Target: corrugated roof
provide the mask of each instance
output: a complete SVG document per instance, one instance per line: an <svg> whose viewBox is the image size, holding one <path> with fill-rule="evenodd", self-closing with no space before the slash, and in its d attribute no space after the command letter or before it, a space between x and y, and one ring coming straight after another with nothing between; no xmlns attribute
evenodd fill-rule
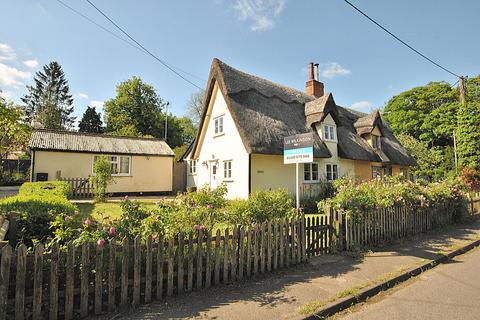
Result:
<svg viewBox="0 0 480 320"><path fill-rule="evenodd" d="M124 154L155 155L172 156L175 154L165 141L159 139L149 138L125 137L64 131L45 130L41 129L33 132L30 142L31 149L51 150L81 152Z"/></svg>

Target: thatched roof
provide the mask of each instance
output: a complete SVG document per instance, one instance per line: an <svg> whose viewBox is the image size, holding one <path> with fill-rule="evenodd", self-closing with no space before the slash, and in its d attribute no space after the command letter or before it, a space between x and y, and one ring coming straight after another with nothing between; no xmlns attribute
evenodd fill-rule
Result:
<svg viewBox="0 0 480 320"><path fill-rule="evenodd" d="M370 114L357 119L354 124L355 129L356 127L357 134L361 135L365 134L370 133L373 131L376 126L379 126L380 130L382 130L381 119L380 112L377 110Z"/></svg>
<svg viewBox="0 0 480 320"><path fill-rule="evenodd" d="M249 153L268 154L283 154L283 140L286 136L314 131L312 124L322 120L327 114L331 114L337 124L338 146L338 153L341 158L381 162L382 160L372 147L358 134L354 125L356 121L368 115L363 113L337 106L331 93L317 99L301 91L281 85L235 69L215 58L212 64L205 97L203 115L200 123L203 123L215 82L217 82L225 100L246 148ZM382 126L382 149L392 164L415 165L414 160L395 138L386 124L380 119ZM331 157L329 150L319 136L315 134L314 156L320 158L327 158ZM197 147L198 135L193 147L193 152Z"/></svg>
<svg viewBox="0 0 480 320"><path fill-rule="evenodd" d="M114 136L99 134L81 133L77 132L49 130L40 129L33 132L30 142L30 148L34 150L39 150L81 152L95 153L118 154L146 155L151 156L175 156L172 150L165 141L158 139L148 138L126 137Z"/></svg>

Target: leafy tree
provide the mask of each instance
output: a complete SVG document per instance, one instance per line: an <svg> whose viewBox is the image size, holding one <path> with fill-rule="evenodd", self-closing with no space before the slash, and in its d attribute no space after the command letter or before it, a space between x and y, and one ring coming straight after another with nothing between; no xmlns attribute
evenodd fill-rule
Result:
<svg viewBox="0 0 480 320"><path fill-rule="evenodd" d="M104 118L106 126L106 132L118 135L142 136L149 135L156 137L162 137L164 125L162 121L162 113L165 103L157 94L155 89L150 85L145 83L138 77L134 77L119 84L116 89L116 97L105 102L104 109L105 111Z"/></svg>
<svg viewBox="0 0 480 320"><path fill-rule="evenodd" d="M0 98L0 159L6 158L10 152L25 149L28 143L30 136L30 128L24 121L25 114L23 109L14 105L12 101L6 102L4 98Z"/></svg>
<svg viewBox="0 0 480 320"><path fill-rule="evenodd" d="M203 109L204 91L202 90L203 91L199 91L192 93L187 103L187 114L192 120L195 126L198 126L202 113Z"/></svg>
<svg viewBox="0 0 480 320"><path fill-rule="evenodd" d="M183 145L184 144L189 145L195 138L197 133L197 129L194 125L191 119L187 117L180 117L182 118L178 118L178 124L182 132Z"/></svg>
<svg viewBox="0 0 480 320"><path fill-rule="evenodd" d="M28 119L47 129L67 129L71 128L76 118L70 115L73 113L73 100L72 96L69 92L69 87L61 66L57 62L53 61L43 67L43 71L37 72L34 78L35 86L27 86L28 93L22 99L25 105L25 108Z"/></svg>
<svg viewBox="0 0 480 320"><path fill-rule="evenodd" d="M95 107L92 107L88 106L82 117L82 118L79 124L79 132L102 133L103 131L103 125L99 111L97 114Z"/></svg>
<svg viewBox="0 0 480 320"><path fill-rule="evenodd" d="M460 106L458 113L457 142L457 146L459 161L459 165L462 167L468 166L476 169L480 169L480 102L468 102Z"/></svg>
<svg viewBox="0 0 480 320"><path fill-rule="evenodd" d="M106 190L109 184L113 181L112 172L112 165L108 160L106 156L101 156L95 159L93 168L94 174L90 179L93 185L95 200L99 202L105 202L106 198Z"/></svg>

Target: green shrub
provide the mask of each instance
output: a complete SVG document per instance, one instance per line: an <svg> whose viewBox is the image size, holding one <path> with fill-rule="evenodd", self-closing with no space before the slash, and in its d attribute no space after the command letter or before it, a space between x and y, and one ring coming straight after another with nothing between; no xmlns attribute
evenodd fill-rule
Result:
<svg viewBox="0 0 480 320"><path fill-rule="evenodd" d="M106 156L100 156L95 158L93 170L94 172L94 176L90 177L90 180L93 185L94 193L94 197L96 201L101 202L105 202L106 198L106 191L109 184L113 181L112 173L112 165L108 160Z"/></svg>
<svg viewBox="0 0 480 320"><path fill-rule="evenodd" d="M286 189L279 189L275 190L262 190L251 194L248 200L236 200L231 202L228 209L229 220L242 224L247 224L261 222L274 219L291 217L295 214L292 198Z"/></svg>
<svg viewBox="0 0 480 320"><path fill-rule="evenodd" d="M47 181L43 182L27 182L22 185L19 190L19 195L28 196L32 195L36 196L40 196L51 195L66 198L70 197L71 193L71 189L69 184L64 181Z"/></svg>
<svg viewBox="0 0 480 320"><path fill-rule="evenodd" d="M8 215L15 211L19 214L18 221L19 227L17 239L23 241L27 244L31 244L35 240L42 241L51 236L53 231L50 227L50 223L55 220L55 215L62 214L72 215L76 212L77 207L66 199L62 197L49 194L41 195L19 195L0 200L0 212Z"/></svg>

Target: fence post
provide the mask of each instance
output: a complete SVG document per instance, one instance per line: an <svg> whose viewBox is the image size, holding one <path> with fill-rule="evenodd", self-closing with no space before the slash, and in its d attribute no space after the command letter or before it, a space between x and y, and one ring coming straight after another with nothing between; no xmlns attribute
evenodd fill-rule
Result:
<svg viewBox="0 0 480 320"><path fill-rule="evenodd" d="M12 247L8 244L1 249L0 273L0 320L4 320L7 319L7 306L10 278L10 274L12 254ZM34 273L37 275L37 272Z"/></svg>
<svg viewBox="0 0 480 320"><path fill-rule="evenodd" d="M58 243L54 243L51 249L50 275L50 286L49 291L50 289L49 312L49 320L56 320L58 316L58 269L59 251L59 247Z"/></svg>
<svg viewBox="0 0 480 320"><path fill-rule="evenodd" d="M16 251L17 255L16 275L15 294L15 318L19 320L24 320L25 296L25 285L27 248L24 244L23 244L18 247Z"/></svg>

